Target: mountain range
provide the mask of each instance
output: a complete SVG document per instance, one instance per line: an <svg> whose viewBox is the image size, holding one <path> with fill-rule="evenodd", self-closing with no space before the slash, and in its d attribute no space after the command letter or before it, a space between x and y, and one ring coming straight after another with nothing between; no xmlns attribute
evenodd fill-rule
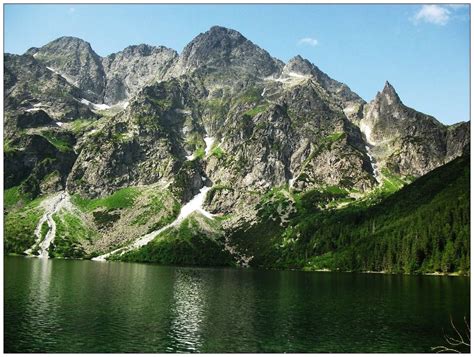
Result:
<svg viewBox="0 0 474 357"><path fill-rule="evenodd" d="M32 48L22 55L4 54L4 186L5 242L6 252L56 257L132 260L177 264L210 265L240 265L402 271L441 271L467 270L468 253L462 245L456 247L452 264L442 263L448 240L439 246L437 262L433 257L434 247L424 246L426 251L418 265L400 261L396 264L385 255L372 259L375 252L364 250L374 263L370 266L336 259L329 264L314 264L348 249L352 243L337 244L328 239L323 249L313 235L327 219L355 209L365 209L382 204L404 186L419 185L419 177L432 174L437 167L466 161L470 148L470 122L446 126L434 118L405 106L393 86L388 81L368 104L346 85L331 78L308 60L297 56L285 63L275 58L236 31L216 26L193 39L180 54L172 49L141 44L103 58L97 55L86 41L72 37L62 37L38 48ZM453 242L467 240L453 225ZM469 192L464 180L453 181ZM313 229L297 229L308 222ZM445 187L434 185L439 194ZM378 238L372 234L367 238L375 242ZM416 239L410 234L410 248ZM462 220L461 230L470 223Z"/></svg>

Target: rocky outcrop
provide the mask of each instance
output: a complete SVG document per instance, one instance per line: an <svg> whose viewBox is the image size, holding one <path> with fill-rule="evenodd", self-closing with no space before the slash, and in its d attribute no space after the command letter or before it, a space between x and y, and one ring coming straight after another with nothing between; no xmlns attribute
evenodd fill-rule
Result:
<svg viewBox="0 0 474 357"><path fill-rule="evenodd" d="M173 80L168 82L158 83L143 90L124 111L109 119L101 129L93 133L83 146L68 180L68 189L90 197L94 197L110 193L119 188L131 185L151 184L162 180L176 183L178 191L182 189L183 199L192 197L192 193L202 188L202 173L192 162L188 163L185 157L187 153L183 147L182 128L185 121L185 112L194 106L193 97L199 98L200 86L195 88L188 82Z"/></svg>
<svg viewBox="0 0 474 357"><path fill-rule="evenodd" d="M81 96L81 91L61 76L51 71L43 64L30 55L14 55L6 54L4 58L5 74L4 90L5 94L5 130L7 136L16 134L18 121L21 128L38 125L38 115L32 115L36 112L42 111L57 121L66 121L77 118L95 117L86 105L76 99ZM28 124L24 116L31 117L32 123Z"/></svg>
<svg viewBox="0 0 474 357"><path fill-rule="evenodd" d="M282 77L303 76L311 77L327 91L334 95L344 107L350 104L358 103L363 104L365 103L363 99L359 97L356 93L352 92L348 86L331 78L312 63L298 55L292 58L283 68Z"/></svg>
<svg viewBox="0 0 474 357"><path fill-rule="evenodd" d="M399 175L412 176L420 176L462 154L464 146L469 142L469 125L462 124L449 127L442 124L433 117L419 112L404 105L392 85L386 81L383 91L378 93L373 101L364 107L364 116L360 123L360 127L368 144L372 147L373 155L380 165Z"/></svg>
<svg viewBox="0 0 474 357"><path fill-rule="evenodd" d="M464 153L467 154L470 152L470 122L464 122L452 125L447 128L446 145L446 153L445 162L448 162L459 156Z"/></svg>
<svg viewBox="0 0 474 357"><path fill-rule="evenodd" d="M81 90L84 96L84 98L97 103L101 102L106 84L106 76L101 62L101 58L93 51L89 43L83 40L73 37L61 37L38 49L33 49L29 50L28 54L32 54L34 58L42 63L53 72L57 73L65 78L68 82Z"/></svg>
<svg viewBox="0 0 474 357"><path fill-rule="evenodd" d="M141 44L142 45L128 47L120 52L112 54L102 59L102 63L106 74L106 86L103 101L108 104L113 104L127 100L135 95L141 89L146 86L162 79L178 57L176 51L162 46L157 47Z"/></svg>
<svg viewBox="0 0 474 357"><path fill-rule="evenodd" d="M22 190L30 194L34 197L40 194L55 192L64 189L66 183L66 179L70 172L76 157L75 153L71 150L61 150L50 142L45 136L35 134L31 135L25 135L8 142L8 147L4 154L4 162L5 172L4 176L5 184L5 189L22 184ZM71 137L67 136L62 140L75 140Z"/></svg>

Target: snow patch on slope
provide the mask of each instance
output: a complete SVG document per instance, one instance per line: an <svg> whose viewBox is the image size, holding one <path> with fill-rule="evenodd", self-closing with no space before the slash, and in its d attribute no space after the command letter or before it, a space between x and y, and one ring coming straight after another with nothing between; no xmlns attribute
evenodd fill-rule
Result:
<svg viewBox="0 0 474 357"><path fill-rule="evenodd" d="M361 119L360 125L360 129L367 144L365 147L372 169L373 174L375 179L379 183L381 182L380 173L378 169L378 166L374 156L372 152L372 148L375 144L375 141L373 141L372 134L372 128L368 125L362 120Z"/></svg>
<svg viewBox="0 0 474 357"><path fill-rule="evenodd" d="M29 108L31 109L27 109L26 112L35 112L41 110L41 108Z"/></svg>
<svg viewBox="0 0 474 357"><path fill-rule="evenodd" d="M278 82L285 85L292 86L298 85L307 80L311 78L311 76L305 75L299 74L301 73L292 72L288 72L279 77L274 78L276 77L270 76L263 79L266 81Z"/></svg>
<svg viewBox="0 0 474 357"><path fill-rule="evenodd" d="M87 100L88 99L81 98L79 101L83 104L88 105L86 106L91 106L93 109L98 110L106 110L111 108L109 105L105 104L99 104L93 103Z"/></svg>
<svg viewBox="0 0 474 357"><path fill-rule="evenodd" d="M78 82L73 79L67 75L66 75L51 67L46 67L47 69L56 74L60 76L64 79L69 83L76 87L78 87Z"/></svg>
<svg viewBox="0 0 474 357"><path fill-rule="evenodd" d="M372 128L368 125L362 120L360 122L360 129L361 131L364 135L367 143L371 145L375 145L375 143L372 138Z"/></svg>

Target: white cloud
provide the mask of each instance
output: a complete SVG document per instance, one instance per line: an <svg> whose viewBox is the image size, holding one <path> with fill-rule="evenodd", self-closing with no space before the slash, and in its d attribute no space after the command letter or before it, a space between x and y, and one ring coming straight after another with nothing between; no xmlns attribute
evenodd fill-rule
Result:
<svg viewBox="0 0 474 357"><path fill-rule="evenodd" d="M450 18L451 13L448 8L443 6L437 5L423 5L419 11L415 15L413 19L415 23L424 22L430 23L438 25L446 25Z"/></svg>
<svg viewBox="0 0 474 357"><path fill-rule="evenodd" d="M308 37L304 38L302 38L298 41L298 45L308 45L313 47L318 45L318 43L317 39L312 38Z"/></svg>

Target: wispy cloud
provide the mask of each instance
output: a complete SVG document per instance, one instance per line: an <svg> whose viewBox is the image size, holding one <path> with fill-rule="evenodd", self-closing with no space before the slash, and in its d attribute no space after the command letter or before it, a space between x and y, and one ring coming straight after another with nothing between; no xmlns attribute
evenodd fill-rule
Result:
<svg viewBox="0 0 474 357"><path fill-rule="evenodd" d="M299 41L298 39L298 45L308 45L313 47L318 45L318 40L313 38L307 37L303 38L302 37Z"/></svg>
<svg viewBox="0 0 474 357"><path fill-rule="evenodd" d="M461 9L468 9L469 5L467 4L450 4L446 5L449 6L449 7L456 10Z"/></svg>
<svg viewBox="0 0 474 357"><path fill-rule="evenodd" d="M423 5L419 11L417 12L413 18L415 24L422 22L424 22L443 26L447 24L450 19L451 11L446 6L436 5Z"/></svg>

